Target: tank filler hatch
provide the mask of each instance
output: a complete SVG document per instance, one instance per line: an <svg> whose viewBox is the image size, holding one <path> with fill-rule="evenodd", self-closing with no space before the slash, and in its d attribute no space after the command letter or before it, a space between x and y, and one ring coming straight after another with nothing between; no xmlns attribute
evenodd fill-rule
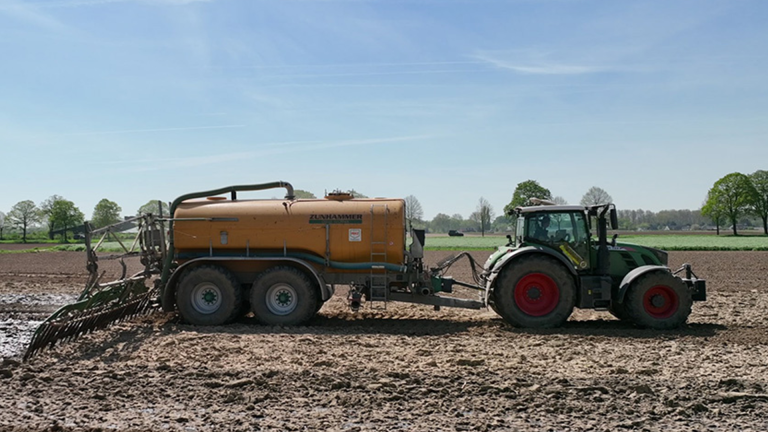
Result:
<svg viewBox="0 0 768 432"><path fill-rule="evenodd" d="M339 201L351 200L355 197L352 194L348 192L344 192L336 190L327 194L324 199Z"/></svg>

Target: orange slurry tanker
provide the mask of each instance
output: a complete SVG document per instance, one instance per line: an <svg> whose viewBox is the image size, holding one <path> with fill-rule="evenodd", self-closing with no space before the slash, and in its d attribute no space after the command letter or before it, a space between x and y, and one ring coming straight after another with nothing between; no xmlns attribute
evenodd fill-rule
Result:
<svg viewBox="0 0 768 432"><path fill-rule="evenodd" d="M667 266L667 252L651 248L608 241L607 228L617 229L616 209L611 203L592 206L558 206L543 200L532 200L539 205L516 208L509 216L516 219L516 232L480 266L466 251L449 257L427 269L424 263L425 230L407 229L405 201L401 199L357 199L346 193L332 193L323 199L296 199L291 184L282 182L230 187L182 195L170 204L170 214L145 214L130 220L139 230L130 248L114 234L128 222L94 230L85 224L88 283L77 301L56 311L37 330L24 357L28 358L43 348L129 317L158 310L177 311L183 320L194 325L224 325L252 312L257 321L269 325L298 325L308 322L341 285L347 289L346 298L351 309L382 306L391 301L475 309L491 308L513 326L541 328L561 326L576 308L607 310L619 318L647 328L668 329L686 323L693 301L706 300L705 281L697 278L688 263L673 273ZM144 270L129 276L124 272L118 280L102 283L98 261L138 255ZM285 198L265 200L238 199L238 192L285 188ZM450 266L462 258L469 260L472 281L458 281L445 275ZM99 247L110 237L118 241L124 250L122 254L98 254ZM456 285L478 292L474 300L450 295ZM592 236L593 219L598 235Z"/></svg>

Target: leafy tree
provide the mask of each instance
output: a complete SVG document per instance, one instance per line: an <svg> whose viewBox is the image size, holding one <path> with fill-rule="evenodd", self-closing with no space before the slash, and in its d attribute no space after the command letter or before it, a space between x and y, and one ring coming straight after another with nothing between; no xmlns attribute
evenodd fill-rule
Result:
<svg viewBox="0 0 768 432"><path fill-rule="evenodd" d="M352 189L348 191L353 197L354 198L367 198L369 197L355 190L356 189Z"/></svg>
<svg viewBox="0 0 768 432"><path fill-rule="evenodd" d="M91 224L96 228L99 228L117 223L121 221L120 214L122 210L118 204L105 198L98 202L93 211Z"/></svg>
<svg viewBox="0 0 768 432"><path fill-rule="evenodd" d="M733 231L734 235L738 235L737 228L739 217L750 211L750 205L753 200L756 193L748 176L740 173L731 173L718 180L713 187L714 191L713 195L723 210L725 215L732 224Z"/></svg>
<svg viewBox="0 0 768 432"><path fill-rule="evenodd" d="M450 216L442 213L438 213L432 220L430 223L430 227L432 231L437 232L448 232L451 228L451 220Z"/></svg>
<svg viewBox="0 0 768 432"><path fill-rule="evenodd" d="M7 220L5 213L1 212L0 213L0 240L3 240L3 232L6 226L6 218Z"/></svg>
<svg viewBox="0 0 768 432"><path fill-rule="evenodd" d="M725 212L721 200L718 196L718 191L713 187L708 191L707 198L701 210L701 214L710 218L716 227L716 234L720 235L720 227L725 218Z"/></svg>
<svg viewBox="0 0 768 432"><path fill-rule="evenodd" d="M27 233L29 228L41 220L41 215L40 211L33 201L29 200L25 200L18 203L13 206L7 216L11 223L22 230L22 239L23 243L27 243Z"/></svg>
<svg viewBox="0 0 768 432"><path fill-rule="evenodd" d="M518 206L523 206L530 205L530 198L551 199L551 192L547 189L543 187L535 180L528 180L518 184L514 192L511 202L504 207L504 213L508 215Z"/></svg>
<svg viewBox="0 0 768 432"><path fill-rule="evenodd" d="M465 226L463 217L461 214L455 213L457 214L452 215L450 219L450 224L449 231L450 229L457 230L461 229Z"/></svg>
<svg viewBox="0 0 768 432"><path fill-rule="evenodd" d="M513 230L514 224L510 219L502 214L494 219L491 225L492 229L497 232L505 232Z"/></svg>
<svg viewBox="0 0 768 432"><path fill-rule="evenodd" d="M53 206L56 202L63 200L64 198L58 195L53 195L47 199L40 204L40 208L42 216L45 222L48 227L48 236L51 241L54 237L54 232L56 228L54 221L51 217Z"/></svg>
<svg viewBox="0 0 768 432"><path fill-rule="evenodd" d="M295 198L300 199L314 199L318 198L312 193L304 190L299 189L295 189L294 192Z"/></svg>
<svg viewBox="0 0 768 432"><path fill-rule="evenodd" d="M764 234L768 234L768 171L762 170L758 170L749 176L755 192L753 198L752 206L755 214L761 218L763 223Z"/></svg>
<svg viewBox="0 0 768 432"><path fill-rule="evenodd" d="M493 209L491 205L484 197L480 197L477 207L477 211L481 233L481 236L485 237L484 236L485 231L491 227L491 222L495 214Z"/></svg>
<svg viewBox="0 0 768 432"><path fill-rule="evenodd" d="M72 201L62 199L54 203L52 208L50 217L55 225L62 234L63 242L67 243L67 231L72 228L83 223L84 215L75 205Z"/></svg>
<svg viewBox="0 0 768 432"><path fill-rule="evenodd" d="M421 221L423 217L423 210L421 205L418 199L414 195L410 195L404 198L406 209L406 219L411 222L417 221Z"/></svg>
<svg viewBox="0 0 768 432"><path fill-rule="evenodd" d="M596 186L594 186L589 189L581 199L580 204L584 206L599 205L597 204L611 203L613 200L611 196L603 189Z"/></svg>
<svg viewBox="0 0 768 432"><path fill-rule="evenodd" d="M557 205L566 205L569 203L562 197L560 196L556 196L552 198L552 201Z"/></svg>
<svg viewBox="0 0 768 432"><path fill-rule="evenodd" d="M140 207L137 212L137 215L150 214L156 215L160 215L160 210L159 201L162 205L162 216L166 217L170 216L170 206L166 203L159 200L150 200L145 204Z"/></svg>

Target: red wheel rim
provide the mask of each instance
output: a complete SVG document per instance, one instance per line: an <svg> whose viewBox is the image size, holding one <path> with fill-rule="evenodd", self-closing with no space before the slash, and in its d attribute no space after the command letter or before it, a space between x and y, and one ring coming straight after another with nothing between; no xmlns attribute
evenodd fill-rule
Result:
<svg viewBox="0 0 768 432"><path fill-rule="evenodd" d="M651 288L644 294L643 303L645 311L652 317L660 319L669 318L678 310L679 304L679 300L677 295L671 287L664 285L658 285Z"/></svg>
<svg viewBox="0 0 768 432"><path fill-rule="evenodd" d="M526 314L532 316L543 316L553 311L558 304L560 295L558 286L552 278L545 274L541 273L531 273L520 279L516 285L514 292L514 296L516 304L521 311Z"/></svg>

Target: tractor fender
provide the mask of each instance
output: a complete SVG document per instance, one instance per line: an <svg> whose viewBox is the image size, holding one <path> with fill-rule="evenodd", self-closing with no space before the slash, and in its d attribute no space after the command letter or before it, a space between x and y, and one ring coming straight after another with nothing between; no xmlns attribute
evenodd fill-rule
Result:
<svg viewBox="0 0 768 432"><path fill-rule="evenodd" d="M619 290L616 297L617 303L623 303L624 298L629 288L634 281L641 276L653 272L670 272L669 268L665 266L646 265L635 268L625 275L619 287Z"/></svg>
<svg viewBox="0 0 768 432"><path fill-rule="evenodd" d="M486 288L488 291L492 290L496 279L504 268L513 260L522 256L532 254L543 254L554 258L565 266L575 278L577 276L577 272L571 263L562 255L554 252L547 248L534 246L526 246L509 253L496 262L487 281Z"/></svg>
<svg viewBox="0 0 768 432"><path fill-rule="evenodd" d="M176 268L162 291L161 298L161 304L164 311L169 312L175 310L175 295L177 283L184 269L198 264L209 263L239 261L271 261L276 263L283 262L289 262L297 264L303 269L317 282L320 289L321 299L324 301L328 300L333 294L333 290L329 287L313 267L306 262L297 258L283 257L202 257L188 261Z"/></svg>

